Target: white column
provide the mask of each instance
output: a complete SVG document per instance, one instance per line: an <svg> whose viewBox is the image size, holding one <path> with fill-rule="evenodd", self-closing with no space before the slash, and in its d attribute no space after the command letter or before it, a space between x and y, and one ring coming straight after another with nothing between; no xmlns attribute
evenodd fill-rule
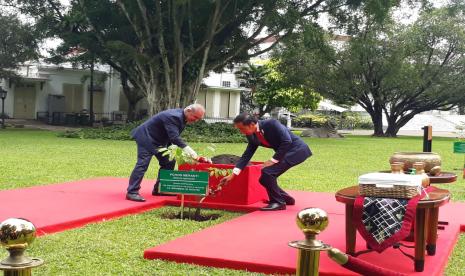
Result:
<svg viewBox="0 0 465 276"><path fill-rule="evenodd" d="M213 96L213 117L220 117L220 108L221 104L220 93L218 90L215 90Z"/></svg>
<svg viewBox="0 0 465 276"><path fill-rule="evenodd" d="M7 90L7 95L4 101L4 113L9 115L11 118L13 115L13 108L14 100L13 102L14 96L13 89L9 88L8 85L8 80L4 79L0 79L0 87L2 87L6 92ZM0 115L2 111L1 109L3 107L1 106L2 102L0 98Z"/></svg>
<svg viewBox="0 0 465 276"><path fill-rule="evenodd" d="M14 107L15 87L14 83L10 88L9 83L9 81L7 80L3 83L6 84L2 87L7 91L7 95L4 101L5 108L4 110L5 114L9 115L11 117L10 118L14 116Z"/></svg>
<svg viewBox="0 0 465 276"><path fill-rule="evenodd" d="M291 114L292 113L288 112L287 121L287 128L289 128L290 130L291 126Z"/></svg>
<svg viewBox="0 0 465 276"><path fill-rule="evenodd" d="M240 113L240 98L241 92L237 93L235 93L235 113L238 114Z"/></svg>
<svg viewBox="0 0 465 276"><path fill-rule="evenodd" d="M118 111L119 109L120 92L121 88L121 82L118 74L116 74L111 68L109 74L108 72L108 77L105 83L105 95L104 112L108 113L112 113L114 111Z"/></svg>

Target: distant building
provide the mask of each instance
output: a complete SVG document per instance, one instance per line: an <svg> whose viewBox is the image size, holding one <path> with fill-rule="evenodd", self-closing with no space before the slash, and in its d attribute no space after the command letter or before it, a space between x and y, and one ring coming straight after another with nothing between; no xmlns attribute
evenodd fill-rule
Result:
<svg viewBox="0 0 465 276"><path fill-rule="evenodd" d="M17 73L22 77L18 80L0 80L0 84L8 93L5 102L5 113L9 118L26 119L43 119L49 122L54 120L58 123L65 123L67 115L70 119L73 114L89 112L89 99L90 71L86 69L78 69L71 66L54 66L35 63L21 66ZM240 103L240 92L245 89L240 87L233 71L227 71L222 73L211 73L204 81L204 85L198 95L197 102L203 104L206 109L206 117L233 118L239 113ZM93 95L93 109L96 120L104 119L113 120L116 115L119 119L127 112L128 102L122 90L119 74L107 66L97 66L95 71ZM136 105L136 110L141 113L146 112L148 105L144 98ZM102 78L105 73L106 77Z"/></svg>
<svg viewBox="0 0 465 276"><path fill-rule="evenodd" d="M2 85L8 92L5 105L5 112L9 117L21 119L37 119L41 112L48 112L48 103L50 96L61 96L63 105L60 109L64 112L80 112L84 109L89 109L88 87L89 81L85 80L85 76L89 74L88 70L57 67L58 66L47 66L36 64L22 66L18 72L21 77L19 80L3 80ZM96 84L94 91L94 111L97 113L109 112L109 110L117 110L117 102L111 102L111 85L115 86L115 79L110 77L105 83L100 84ZM96 76L101 75L104 71L96 70Z"/></svg>

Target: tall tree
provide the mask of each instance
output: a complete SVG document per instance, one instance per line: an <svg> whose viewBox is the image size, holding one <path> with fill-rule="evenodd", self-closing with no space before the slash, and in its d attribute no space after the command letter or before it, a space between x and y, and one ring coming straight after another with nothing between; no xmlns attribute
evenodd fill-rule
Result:
<svg viewBox="0 0 465 276"><path fill-rule="evenodd" d="M55 49L51 51L51 57L46 60L58 64L65 62L71 62L75 67L90 68L93 62L107 63L119 73L123 93L128 101L128 121L134 121L136 118L136 104L147 95L141 92L141 87L137 85L138 79L133 76L137 74L128 75L128 71L132 70L136 65L132 55L128 55L124 53L124 48L118 47L118 42L122 42L129 45L137 43L136 35L131 33L131 26L124 26L127 22L123 15L117 16L108 16L100 18L102 25L108 25L115 26L112 30L108 31L106 38L108 45L99 43L96 43L96 37L94 33L82 28L88 28L84 15L78 8L69 11L69 16L58 19L51 17L54 13L41 15L39 22L49 30L51 34L56 33L63 39L62 43ZM94 6L95 14L100 14L104 11L111 13L117 12L112 5L101 4ZM26 10L32 14L44 12L47 9L61 10L63 8L58 3L36 10Z"/></svg>
<svg viewBox="0 0 465 276"><path fill-rule="evenodd" d="M250 62L240 68L235 74L238 79L244 86L251 90L244 90L241 94L240 98L241 106L240 111L243 112L253 113L254 109L258 108L254 102L253 98L256 91L262 87L265 82L265 78L268 72L268 67L261 65L255 65Z"/></svg>
<svg viewBox="0 0 465 276"><path fill-rule="evenodd" d="M262 85L258 87L254 94L254 102L258 103L259 111L259 115L261 116L265 113L271 112L275 107L283 107L294 113L303 108L315 110L322 97L312 89L306 86L289 82L287 76L286 78L287 73L280 72L276 69L280 65L280 60L271 60L264 65L266 68L266 74L263 78Z"/></svg>
<svg viewBox="0 0 465 276"><path fill-rule="evenodd" d="M17 77L15 70L24 62L29 61L38 57L38 49L37 40L33 29L29 24L21 22L15 15L9 15L0 11L0 79L5 79Z"/></svg>
<svg viewBox="0 0 465 276"><path fill-rule="evenodd" d="M136 115L136 105L139 101L143 99L144 97L143 93L141 93L139 89L130 84L126 73L122 72L120 76L123 93L128 101L128 108L127 113L128 117L128 121L135 121L137 116Z"/></svg>
<svg viewBox="0 0 465 276"><path fill-rule="evenodd" d="M380 24L368 17L364 24L360 24L358 31L353 33L349 43L321 43L320 47L314 48L315 43L308 43L309 37L304 35L297 39L288 42L288 46L283 53L283 70L287 70L288 76L294 80L314 88L323 95L339 103L352 104L357 103L369 113L374 123L374 136L396 136L399 129L418 113L431 110L449 110L465 102L465 39L465 18L462 10L456 6L437 9L428 9L422 12L418 20L412 24L406 26L392 20L387 20ZM382 121L383 113L387 119L388 126L386 132L383 131ZM321 34L321 42L328 41L328 36ZM315 28L311 27L311 34L315 34Z"/></svg>
<svg viewBox="0 0 465 276"><path fill-rule="evenodd" d="M360 6L377 14L383 14L395 1L372 0L364 1L331 0L323 1L291 0L214 0L210 1L174 0L99 0L71 0L70 9L63 8L58 0L2 0L17 2L23 11L38 17L40 26L49 26L51 33L66 40L76 33L87 33L92 38L91 45L79 42L81 47L99 46L103 59L120 72L124 71L132 84L147 96L151 114L170 107L178 107L193 102L196 97L205 73L212 70L220 70L228 64L247 61L251 57L256 56L271 49L283 38L293 33L299 27L301 18L317 19L319 14L324 13L339 17ZM278 37L277 41L265 49L260 49L259 44L273 36ZM127 67L127 62L133 63Z"/></svg>

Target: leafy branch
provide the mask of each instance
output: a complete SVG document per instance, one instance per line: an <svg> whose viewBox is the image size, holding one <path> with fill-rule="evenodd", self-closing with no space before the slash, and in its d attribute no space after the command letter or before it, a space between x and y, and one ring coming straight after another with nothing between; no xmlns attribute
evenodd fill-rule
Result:
<svg viewBox="0 0 465 276"><path fill-rule="evenodd" d="M169 145L171 146L167 147L158 148L158 151L162 153L162 156L168 156L169 160L175 160L177 165L188 164L194 164L198 162L190 155L185 152L181 148L176 145Z"/></svg>
<svg viewBox="0 0 465 276"><path fill-rule="evenodd" d="M216 178L224 177L228 176L232 174L232 169L228 169L212 168L208 168L210 176L214 176ZM209 188L209 196L214 196L220 192L223 188L223 185L220 184L219 183L215 189ZM203 200L202 198L201 203Z"/></svg>
<svg viewBox="0 0 465 276"><path fill-rule="evenodd" d="M188 154L184 152L181 148L175 145L171 145L168 147L162 147L157 150L162 153L162 156L168 156L169 160L175 160L178 165L186 164L196 164L198 161ZM224 177L228 176L232 174L232 169L224 169L212 167L208 167L210 177L221 178L219 177ZM208 195L213 196L217 195L223 188L223 185L218 184L216 188L213 189L209 187ZM216 150L213 145L206 148L213 152ZM207 197L203 197L199 202L200 204L203 200Z"/></svg>
<svg viewBox="0 0 465 276"><path fill-rule="evenodd" d="M216 178L228 176L232 173L232 169L228 169L212 168L208 168L210 176L215 176Z"/></svg>

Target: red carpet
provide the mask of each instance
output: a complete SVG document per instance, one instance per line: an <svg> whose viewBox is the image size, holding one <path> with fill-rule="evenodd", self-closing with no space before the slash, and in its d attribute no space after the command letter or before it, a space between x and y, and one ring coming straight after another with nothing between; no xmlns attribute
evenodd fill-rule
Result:
<svg viewBox="0 0 465 276"><path fill-rule="evenodd" d="M269 273L295 273L297 251L287 246L288 241L304 239L303 235L295 225L295 216L301 209L309 207L319 207L329 212L330 225L318 238L329 244L342 250L345 250L344 233L344 205L335 201L333 193L290 192L296 197L297 205L289 207L286 211L270 212L253 212L229 221L145 251L144 257L150 259L158 258L175 261ZM171 197L151 197L153 180L144 181L141 193L148 201L144 203L131 202L124 199L128 179L109 177L13 190L0 191L0 221L13 217L20 217L28 219L36 225L39 235L61 231L104 220L140 212L170 204L174 205L180 203ZM426 256L425 271L419 275L440 275L456 242L460 229L465 230L465 203L450 203L440 209L440 220L449 222L445 229L438 231L438 244L436 256ZM359 257L381 267L389 268L400 272L413 274L413 262L397 250L389 249L381 254L371 253ZM320 275L354 275L351 272L333 262L323 252L320 262ZM210 203L212 207L230 210L254 211L264 205L260 203L245 206ZM358 236L358 250L364 249L365 242ZM406 251L412 254L412 248Z"/></svg>
<svg viewBox="0 0 465 276"><path fill-rule="evenodd" d="M298 211L307 207L318 207L328 211L330 220L329 227L317 238L335 247L345 251L344 218L344 205L335 201L334 194L325 193L291 192L296 197L297 205L289 207L286 211L268 212L254 212L221 224L144 251L144 257L148 259L162 259L218 267L222 267L277 274L295 273L297 254L296 250L287 246L288 241L299 240L305 238L295 223L295 217ZM403 273L419 275L441 275L460 232L460 224L465 225L465 216L461 215L465 208L465 204L451 203L440 209L440 220L454 222L438 232L437 252L435 256L426 256L424 273L414 273L413 261L405 256L398 250L388 249L381 254L372 252L358 257L371 263ZM320 275L354 275L355 274L338 265L327 257L326 253L322 253L320 261ZM357 250L365 250L365 243L361 237L357 235ZM408 253L413 254L413 249L404 249Z"/></svg>
<svg viewBox="0 0 465 276"><path fill-rule="evenodd" d="M107 177L66 183L20 189L0 191L0 198L1 205L0 212L0 221L13 217L27 218L36 226L39 235L61 231L81 226L91 222L96 222L116 217L142 212L165 204L165 200L172 197L155 197L150 194L153 186L153 181L145 180L142 186L141 193L148 201L140 203L125 200L125 196L128 180L124 178L111 178Z"/></svg>

